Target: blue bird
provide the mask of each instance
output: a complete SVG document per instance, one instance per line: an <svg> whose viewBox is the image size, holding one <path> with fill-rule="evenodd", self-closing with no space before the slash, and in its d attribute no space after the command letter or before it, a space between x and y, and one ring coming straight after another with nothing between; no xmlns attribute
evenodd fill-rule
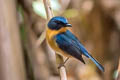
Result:
<svg viewBox="0 0 120 80"><path fill-rule="evenodd" d="M63 56L67 56L65 57L69 58L73 57L79 60L85 64L85 62L82 57L82 55L83 55L92 60L100 70L104 72L104 67L96 60L91 56L85 48L80 42L74 34L68 30L68 27L72 27L72 25L68 23L67 19L63 17L59 16L55 16L57 17L53 17L48 23L48 26L46 32L46 38L48 43L53 50Z"/></svg>

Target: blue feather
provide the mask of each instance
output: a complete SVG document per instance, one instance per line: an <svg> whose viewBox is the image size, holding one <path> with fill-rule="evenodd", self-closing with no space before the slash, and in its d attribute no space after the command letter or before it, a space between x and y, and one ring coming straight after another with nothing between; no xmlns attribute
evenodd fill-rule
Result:
<svg viewBox="0 0 120 80"><path fill-rule="evenodd" d="M84 63L85 63L82 57L82 55L86 56L86 57L91 59L101 71L105 71L104 70L103 66L90 55L85 48L80 42L77 38L78 37L74 37L76 36L74 35L68 30L65 32L60 33L56 35L55 34L53 41L55 38L56 42L56 43L58 47L69 55L70 55L78 59ZM71 27L70 23L69 25L67 19L63 17L59 16L55 16L57 17L53 17L48 23L48 28L52 30L56 30L55 31L62 29L61 28L67 27Z"/></svg>
<svg viewBox="0 0 120 80"><path fill-rule="evenodd" d="M78 59L84 63L85 65L85 63L81 55L82 55L82 54L79 49L79 48L74 41L67 36L66 37L66 33L63 33L59 34L55 36L56 42L60 49L61 49L70 55Z"/></svg>
<svg viewBox="0 0 120 80"><path fill-rule="evenodd" d="M77 38L68 30L66 32L62 33L59 34L55 36L56 42L58 44L59 48L66 52L74 57L78 59L84 63L85 63L82 57L82 54L87 57L91 59L96 65L100 70L104 72L104 70L103 66L94 59L87 51Z"/></svg>
<svg viewBox="0 0 120 80"><path fill-rule="evenodd" d="M85 53L88 54L89 58L93 61L100 70L104 72L104 67L97 61L90 55L91 54Z"/></svg>

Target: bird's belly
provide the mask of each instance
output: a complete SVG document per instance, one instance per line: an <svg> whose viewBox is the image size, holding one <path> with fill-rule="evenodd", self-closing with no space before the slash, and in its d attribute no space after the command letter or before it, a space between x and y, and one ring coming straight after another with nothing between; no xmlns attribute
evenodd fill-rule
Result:
<svg viewBox="0 0 120 80"><path fill-rule="evenodd" d="M57 53L63 56L68 57L72 57L68 54L70 53L67 53L59 48L59 47L56 43L55 38L54 40L54 36L61 32L65 32L66 30L67 29L63 30L65 29L61 29L61 31L55 31L48 29L47 28L46 35L46 39L51 48Z"/></svg>
<svg viewBox="0 0 120 80"><path fill-rule="evenodd" d="M70 55L67 55L69 54L60 49L58 45L56 44L55 40L51 39L47 39L48 41L48 43L50 46L56 53L66 57L70 57Z"/></svg>

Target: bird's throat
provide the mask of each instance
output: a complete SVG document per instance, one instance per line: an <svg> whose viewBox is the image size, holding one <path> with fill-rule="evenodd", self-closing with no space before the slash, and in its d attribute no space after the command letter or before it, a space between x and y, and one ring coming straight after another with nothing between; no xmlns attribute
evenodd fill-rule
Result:
<svg viewBox="0 0 120 80"><path fill-rule="evenodd" d="M67 31L67 29L68 28L64 27L58 30L54 30L47 28L46 33L46 37L50 39L51 38L52 38L56 35Z"/></svg>

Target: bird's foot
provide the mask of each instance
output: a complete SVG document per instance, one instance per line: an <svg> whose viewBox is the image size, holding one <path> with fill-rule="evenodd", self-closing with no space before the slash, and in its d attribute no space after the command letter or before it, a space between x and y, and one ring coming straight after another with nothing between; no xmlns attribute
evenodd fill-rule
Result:
<svg viewBox="0 0 120 80"><path fill-rule="evenodd" d="M63 63L58 66L58 68L59 70L62 66L65 67L65 63L68 61L69 57L63 62Z"/></svg>
<svg viewBox="0 0 120 80"><path fill-rule="evenodd" d="M59 70L61 67L65 67L65 65L64 64L60 64L58 67Z"/></svg>

